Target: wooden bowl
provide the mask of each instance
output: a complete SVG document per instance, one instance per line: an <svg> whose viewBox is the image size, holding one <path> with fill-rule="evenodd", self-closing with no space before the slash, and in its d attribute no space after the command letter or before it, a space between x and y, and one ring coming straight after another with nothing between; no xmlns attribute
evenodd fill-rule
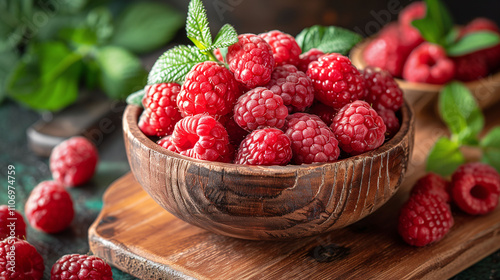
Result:
<svg viewBox="0 0 500 280"><path fill-rule="evenodd" d="M430 104L436 105L439 92L442 90L443 85L428 84L422 83L415 83L396 78L396 80L404 92L405 96L409 102L414 108L419 109ZM472 92L481 108L486 108L500 101L500 72L488 76L475 81L464 83ZM359 69L364 69L367 65L363 57L364 50L373 39L367 39L352 49L350 56L352 63Z"/></svg>
<svg viewBox="0 0 500 280"><path fill-rule="evenodd" d="M123 119L124 136L127 155L134 176L148 194L162 207L180 219L215 233L239 238L256 240L289 239L310 236L344 227L359 220L378 209L397 191L406 171L414 142L414 116L411 108L406 102L399 114L402 121L400 131L391 139L376 150L332 163L279 166L252 166L203 161L190 158L168 151L155 143L141 132L137 124L142 108L130 105L126 108Z"/></svg>

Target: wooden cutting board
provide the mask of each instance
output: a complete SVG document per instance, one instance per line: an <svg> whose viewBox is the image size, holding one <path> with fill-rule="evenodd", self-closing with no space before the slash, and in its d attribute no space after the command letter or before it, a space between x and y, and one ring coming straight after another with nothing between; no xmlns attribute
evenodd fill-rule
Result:
<svg viewBox="0 0 500 280"><path fill-rule="evenodd" d="M122 270L141 279L446 279L461 271L500 248L500 208L485 216L473 217L454 209L455 225L445 238L439 242L422 248L411 247L403 242L396 232L399 209L408 196L408 191L416 180L424 173L423 168L427 154L436 139L447 132L431 113L420 115L417 123L414 153L404 182L397 194L383 207L364 219L346 228L318 236L285 242L257 241L241 240L214 234L181 221L156 204L129 173L112 184L104 195L104 206L100 214L89 230L89 241L92 252ZM500 110L491 110L488 119L499 120Z"/></svg>

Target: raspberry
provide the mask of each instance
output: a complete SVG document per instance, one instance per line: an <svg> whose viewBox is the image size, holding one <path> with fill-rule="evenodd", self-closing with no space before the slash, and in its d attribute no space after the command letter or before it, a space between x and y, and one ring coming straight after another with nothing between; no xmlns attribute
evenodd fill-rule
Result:
<svg viewBox="0 0 500 280"><path fill-rule="evenodd" d="M403 104L403 92L391 75L388 71L382 70L369 66L362 71L366 82L366 92L367 90L365 101L372 104L372 107L376 110L388 109L394 111L398 111Z"/></svg>
<svg viewBox="0 0 500 280"><path fill-rule="evenodd" d="M5 280L26 280L30 279L37 280L42 279L44 270L45 269L43 259L42 257L33 246L26 241L15 237L10 237L0 241L0 279ZM15 260L11 260L11 256L15 256Z"/></svg>
<svg viewBox="0 0 500 280"><path fill-rule="evenodd" d="M288 117L288 127L285 133L292 141L293 160L297 164L307 164L319 162L332 162L337 160L341 151L338 146L338 142L330 128L317 116L304 113L296 113Z"/></svg>
<svg viewBox="0 0 500 280"><path fill-rule="evenodd" d="M443 199L446 203L450 203L451 200L449 192L451 187L450 182L446 181L444 178L439 175L433 173L429 173L422 177L416 182L411 191L411 195L422 194L426 194L430 193L435 195L438 197Z"/></svg>
<svg viewBox="0 0 500 280"><path fill-rule="evenodd" d="M182 117L176 102L178 93L180 92L181 86L176 83L162 83L158 84L145 86L145 95L142 101L142 103L145 109L139 119L139 127L144 134L150 136L163 136L171 134L176 122L180 120Z"/></svg>
<svg viewBox="0 0 500 280"><path fill-rule="evenodd" d="M421 247L437 241L441 240L454 224L453 217L449 205L441 198L434 194L428 193L426 194L417 194L410 196L409 200L402 206L400 213L398 225L398 231L405 242L413 246L417 246Z"/></svg>
<svg viewBox="0 0 500 280"><path fill-rule="evenodd" d="M480 56L473 54L466 55L452 58L454 62L455 68L455 79L466 82L475 80L479 79L488 75L489 71L488 64L485 59Z"/></svg>
<svg viewBox="0 0 500 280"><path fill-rule="evenodd" d="M233 74L223 66L213 61L208 61L196 64L187 75L177 98L177 104L180 110L184 115L191 116L202 113L207 113L213 116L225 115L231 111L234 103L241 93L238 84L234 78Z"/></svg>
<svg viewBox="0 0 500 280"><path fill-rule="evenodd" d="M6 205L0 205L0 240L4 239L10 236L14 236L22 239L26 239L26 225L23 216L17 211L13 209L9 211L9 207Z"/></svg>
<svg viewBox="0 0 500 280"><path fill-rule="evenodd" d="M166 149L170 151L178 153L177 152L177 150L173 144L171 140L171 135L169 135L164 137L159 140L158 140L157 144Z"/></svg>
<svg viewBox="0 0 500 280"><path fill-rule="evenodd" d="M455 67L453 61L447 57L444 49L440 46L425 42L411 52L403 69L403 78L408 81L419 83L444 84L451 80L455 74Z"/></svg>
<svg viewBox="0 0 500 280"><path fill-rule="evenodd" d="M210 161L229 162L230 160L230 155L229 140L227 132L222 125L211 116L204 114L199 114L194 116L187 116L177 123L174 129L171 139L172 143L180 154L193 158Z"/></svg>
<svg viewBox="0 0 500 280"><path fill-rule="evenodd" d="M492 72L496 71L500 65L500 44L496 45L486 49L479 50L471 54L471 55L479 58L485 61L488 65L489 71ZM500 29L495 22L485 18L477 18L465 26L462 32L461 36L471 33L481 31L488 31L496 33L500 35Z"/></svg>
<svg viewBox="0 0 500 280"><path fill-rule="evenodd" d="M299 55L299 62L297 67L300 71L307 72L308 67L311 62L316 61L323 55L326 54L319 49L313 48L308 51Z"/></svg>
<svg viewBox="0 0 500 280"><path fill-rule="evenodd" d="M218 48L213 51L213 52L215 56L220 62L224 62L224 56L222 54L221 50Z"/></svg>
<svg viewBox="0 0 500 280"><path fill-rule="evenodd" d="M465 212L472 215L484 215L494 210L498 204L500 192L500 175L491 166L481 163L470 163L461 166L452 174L452 183L451 192L453 200L458 207Z"/></svg>
<svg viewBox="0 0 500 280"><path fill-rule="evenodd" d="M54 181L43 181L36 186L32 191L25 205L25 213L31 226L41 231L48 233L56 233L61 231L68 227L72 221L74 216L73 202L70 195L62 185Z"/></svg>
<svg viewBox="0 0 500 280"><path fill-rule="evenodd" d="M282 97L285 106L287 106L289 113L294 112L302 112L308 107L312 105L314 98L314 90L311 79L303 72L298 70L294 65L285 65L276 67L272 74L271 80L266 87L278 95Z"/></svg>
<svg viewBox="0 0 500 280"><path fill-rule="evenodd" d="M273 30L266 33L259 34L258 36L262 38L271 46L273 53L274 58L277 66L288 64L297 65L299 62L299 56L302 52L302 51L295 39L295 38L290 35L277 30Z"/></svg>
<svg viewBox="0 0 500 280"><path fill-rule="evenodd" d="M241 143L236 155L235 164L258 165L285 165L292 159L292 153L291 142L288 136L284 134L281 130L274 128L265 128L263 129L255 130L246 137Z"/></svg>
<svg viewBox="0 0 500 280"><path fill-rule="evenodd" d="M94 174L98 160L98 153L96 148L90 141L83 137L73 137L60 143L53 149L50 158L50 168L53 178L64 186L77 186L86 183Z"/></svg>
<svg viewBox="0 0 500 280"><path fill-rule="evenodd" d="M234 119L237 124L245 130L250 131L263 127L272 126L270 127L282 128L288 115L288 109L283 103L283 98L264 87L259 87L249 91L240 97L234 107Z"/></svg>
<svg viewBox="0 0 500 280"><path fill-rule="evenodd" d="M500 33L500 29L495 22L489 19L485 18L476 18L466 25L463 29L461 33L461 37L467 34L476 32L481 31L489 31L497 33Z"/></svg>
<svg viewBox="0 0 500 280"><path fill-rule="evenodd" d="M229 141L232 145L239 146L241 142L249 133L238 125L235 121L234 119L234 115L232 114L227 114L229 115L222 116L219 120L219 121L225 128L228 133L229 139Z"/></svg>
<svg viewBox="0 0 500 280"><path fill-rule="evenodd" d="M394 112L395 111L383 109L385 110L377 110L377 112L382 119L384 123L386 126L386 132L387 138L391 138L399 131L400 127L399 119L398 119L395 114Z"/></svg>
<svg viewBox="0 0 500 280"><path fill-rule="evenodd" d="M312 114L319 116L322 121L327 125L330 126L332 123L333 119L338 111L338 110L335 109L320 102L314 102L312 106L310 107L309 112Z"/></svg>
<svg viewBox="0 0 500 280"><path fill-rule="evenodd" d="M412 49L416 47L424 41L419 31L412 25L412 21L424 18L426 14L427 8L425 2L421 1L416 1L406 7L400 12L399 17L400 28L401 40Z"/></svg>
<svg viewBox="0 0 500 280"><path fill-rule="evenodd" d="M340 148L345 152L352 155L356 155L375 149L383 144L385 137L386 127L382 119L370 105L364 101L358 100L343 107L337 114L333 120L331 127L339 143Z"/></svg>
<svg viewBox="0 0 500 280"><path fill-rule="evenodd" d="M72 254L62 256L52 267L51 272L51 280L61 280L65 279L84 280L111 280L113 279L111 267L103 260L95 256Z"/></svg>
<svg viewBox="0 0 500 280"><path fill-rule="evenodd" d="M363 99L366 95L365 88L365 82L362 76L357 69L353 66L348 58L340 54L333 53L320 57L316 62L311 62L307 71L307 75L311 78L315 91L315 97L323 103L334 108L339 109L355 100Z"/></svg>
<svg viewBox="0 0 500 280"><path fill-rule="evenodd" d="M228 52L226 56L226 59L229 65L229 69L233 72L237 81L243 84L249 89L266 85L270 80L272 72L275 66L275 61L271 47L265 40L258 36L253 34L240 34L238 37L238 42L228 47Z"/></svg>

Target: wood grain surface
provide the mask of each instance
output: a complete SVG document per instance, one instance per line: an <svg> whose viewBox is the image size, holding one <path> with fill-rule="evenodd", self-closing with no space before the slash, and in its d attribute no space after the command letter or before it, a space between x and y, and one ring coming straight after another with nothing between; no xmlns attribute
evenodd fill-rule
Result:
<svg viewBox="0 0 500 280"><path fill-rule="evenodd" d="M414 153L401 188L391 200L377 211L360 221L344 228L320 235L289 241L247 241L215 234L188 224L170 214L152 200L130 173L117 181L105 193L103 210L88 232L90 247L94 254L105 259L122 270L142 279L447 279L500 248L500 208L485 216L473 217L453 208L455 224L445 238L439 242L422 248L411 247L401 240L396 231L398 211L408 196L408 192L415 180L423 174L423 165L427 153L437 138L447 133L431 110L422 113L417 120L417 124ZM496 109L487 114L488 128L500 119L500 110Z"/></svg>

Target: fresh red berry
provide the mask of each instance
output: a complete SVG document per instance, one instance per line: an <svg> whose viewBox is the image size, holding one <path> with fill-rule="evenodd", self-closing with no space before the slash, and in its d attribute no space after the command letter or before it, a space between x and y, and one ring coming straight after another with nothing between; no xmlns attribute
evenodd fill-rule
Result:
<svg viewBox="0 0 500 280"><path fill-rule="evenodd" d="M411 52L404 67L403 74L404 79L411 82L435 84L444 84L453 79L455 72L455 67L453 61L446 56L446 51L441 46L425 42Z"/></svg>
<svg viewBox="0 0 500 280"><path fill-rule="evenodd" d="M352 155L357 155L375 149L383 144L385 137L386 127L382 119L374 109L367 102L358 100L351 103L343 107L336 115L331 126L333 132L339 142L340 148L345 152Z"/></svg>
<svg viewBox="0 0 500 280"><path fill-rule="evenodd" d="M487 76L489 73L488 63L486 61L483 57L472 54L452 58L454 62L455 68L455 79L466 82L476 80Z"/></svg>
<svg viewBox="0 0 500 280"><path fill-rule="evenodd" d="M170 151L178 153L177 152L177 150L173 144L171 140L171 135L169 135L164 137L159 140L158 140L157 144L166 149Z"/></svg>
<svg viewBox="0 0 500 280"><path fill-rule="evenodd" d="M472 215L483 215L492 211L497 207L500 194L500 176L496 170L487 164L479 163L471 163L460 166L452 175L452 185L451 189L452 199L459 208L465 212Z"/></svg>
<svg viewBox="0 0 500 280"><path fill-rule="evenodd" d="M413 187L411 191L411 195L420 194L426 194L430 193L442 198L444 202L450 203L451 201L450 194L449 194L451 186L450 182L446 181L443 177L434 173L428 173L417 181Z"/></svg>
<svg viewBox="0 0 500 280"><path fill-rule="evenodd" d="M10 236L17 237L22 239L26 239L26 225L23 216L19 212L14 209L10 210L8 205L0 205L0 240L4 239Z"/></svg>
<svg viewBox="0 0 500 280"><path fill-rule="evenodd" d="M314 98L314 90L311 79L303 72L298 70L295 66L288 64L276 67L272 74L271 80L266 87L278 95L282 97L285 106L287 106L289 113L296 112L302 112L308 107L312 105Z"/></svg>
<svg viewBox="0 0 500 280"><path fill-rule="evenodd" d="M176 122L182 118L181 114L177 106L177 96L180 92L181 86L176 83L162 83L158 84L145 86L145 94L142 103L144 107L144 110L139 119L139 127L144 134L150 136L163 136L171 134Z"/></svg>
<svg viewBox="0 0 500 280"><path fill-rule="evenodd" d="M212 116L219 116L227 114L232 110L234 103L241 93L238 84L234 78L233 74L223 66L213 61L208 61L196 64L188 73L177 98L177 104L181 113L187 116L191 116L202 113L206 113Z"/></svg>
<svg viewBox="0 0 500 280"><path fill-rule="evenodd" d="M50 168L53 178L64 186L77 186L86 183L94 174L98 161L98 152L95 146L86 138L77 136L64 141L57 145L52 151L50 158Z"/></svg>
<svg viewBox="0 0 500 280"><path fill-rule="evenodd" d="M276 64L277 66L288 64L297 65L299 62L299 55L303 52L299 46L294 37L290 35L277 30L274 30L264 33L257 35L262 38L271 46Z"/></svg>
<svg viewBox="0 0 500 280"><path fill-rule="evenodd" d="M325 104L334 108L339 109L348 104L356 100L361 100L366 96L364 79L357 69L353 66L348 58L340 54L334 53L320 57L316 62L311 62L307 71L307 75L311 78L315 91L315 98Z"/></svg>
<svg viewBox="0 0 500 280"><path fill-rule="evenodd" d="M215 56L220 62L224 62L224 56L222 54L221 50L218 48L213 51L213 52Z"/></svg>
<svg viewBox="0 0 500 280"><path fill-rule="evenodd" d="M235 162L236 164L257 165L285 165L290 162L292 155L291 142L288 136L284 134L281 130L274 128L266 128L262 129L259 129L252 132L242 141L237 152Z"/></svg>
<svg viewBox="0 0 500 280"><path fill-rule="evenodd" d="M340 150L338 146L338 142L333 133L330 129L318 116L304 113L296 113L288 117L288 122L285 134L292 140L293 161L297 164L306 164L322 162L333 162L337 160L340 154Z"/></svg>
<svg viewBox="0 0 500 280"><path fill-rule="evenodd" d="M193 116L187 116L177 123L174 129L171 139L172 143L180 154L193 158L210 161L226 162L230 162L230 155L229 140L227 132L223 126L216 120L212 116L204 114L200 114Z"/></svg>
<svg viewBox="0 0 500 280"><path fill-rule="evenodd" d="M299 55L299 63L297 67L300 71L307 72L308 67L311 62L316 61L323 55L325 54L324 52L318 49L314 48L310 49L310 50Z"/></svg>
<svg viewBox="0 0 500 280"><path fill-rule="evenodd" d="M249 91L240 97L234 107L234 119L237 124L245 130L250 131L263 127L271 127L282 128L288 115L288 110L280 96L263 87L259 87Z"/></svg>
<svg viewBox="0 0 500 280"><path fill-rule="evenodd" d="M496 45L485 49L479 50L471 54L473 56L482 60L488 64L489 72L495 72L500 66L500 44ZM462 37L468 34L477 32L482 31L487 31L495 33L500 36L500 29L496 23L491 20L484 18L477 18L466 25L462 31L461 35Z"/></svg>
<svg viewBox="0 0 500 280"><path fill-rule="evenodd" d="M481 18L476 18L467 24L463 29L461 33L461 37L467 34L482 31L490 31L496 33L500 33L500 29L497 24L493 21L489 19L479 17Z"/></svg>
<svg viewBox="0 0 500 280"><path fill-rule="evenodd" d="M253 34L242 34L238 36L238 42L228 47L228 52L226 56L226 59L229 65L229 69L233 72L236 80L245 85L248 89L266 85L270 80L272 72L275 66L275 60L271 46L262 38Z"/></svg>
<svg viewBox="0 0 500 280"><path fill-rule="evenodd" d="M224 116L222 116L219 120L219 121L225 128L228 133L230 143L235 146L238 147L243 139L249 134L249 132L240 127L235 121L234 118L234 114L228 114Z"/></svg>
<svg viewBox="0 0 500 280"><path fill-rule="evenodd" d="M413 49L414 48L424 41L418 29L413 26L412 23L415 20L424 18L426 14L427 8L425 2L421 1L416 1L407 6L401 11L399 15L399 19L401 39L404 43Z"/></svg>
<svg viewBox="0 0 500 280"><path fill-rule="evenodd" d="M36 186L32 191L25 205L25 213L30 224L34 228L47 233L57 233L67 228L73 220L74 214L73 202L70 195L62 185L54 181L43 181Z"/></svg>
<svg viewBox="0 0 500 280"><path fill-rule="evenodd" d="M75 254L69 254L62 257L52 266L51 273L51 280L66 280L64 279L73 280L112 280L113 278L112 271L110 265L100 258L95 256Z"/></svg>
<svg viewBox="0 0 500 280"><path fill-rule="evenodd" d="M397 83L389 72L384 70L368 66L362 72L366 82L366 94L365 101L371 104L374 109L378 111L379 110L388 109L393 111L397 111L403 106L403 92Z"/></svg>
<svg viewBox="0 0 500 280"><path fill-rule="evenodd" d="M322 121L329 127L332 123L333 119L339 110L335 109L320 102L314 102L312 106L309 109L309 113L319 116Z"/></svg>
<svg viewBox="0 0 500 280"><path fill-rule="evenodd" d="M395 113L391 110L384 109L382 110L377 110L377 112L382 119L384 123L386 126L386 134L387 138L391 138L399 131L400 127L400 123L398 118L397 118Z"/></svg>
<svg viewBox="0 0 500 280"><path fill-rule="evenodd" d="M0 241L0 279L5 280L37 280L42 279L44 270L44 262L42 257L34 247L26 241L15 237L10 237Z"/></svg>
<svg viewBox="0 0 500 280"><path fill-rule="evenodd" d="M417 194L410 196L409 200L402 206L400 213L398 225L398 231L405 242L413 246L421 247L440 240L447 234L454 223L453 217L449 205L441 198L434 194L429 193L425 194Z"/></svg>

